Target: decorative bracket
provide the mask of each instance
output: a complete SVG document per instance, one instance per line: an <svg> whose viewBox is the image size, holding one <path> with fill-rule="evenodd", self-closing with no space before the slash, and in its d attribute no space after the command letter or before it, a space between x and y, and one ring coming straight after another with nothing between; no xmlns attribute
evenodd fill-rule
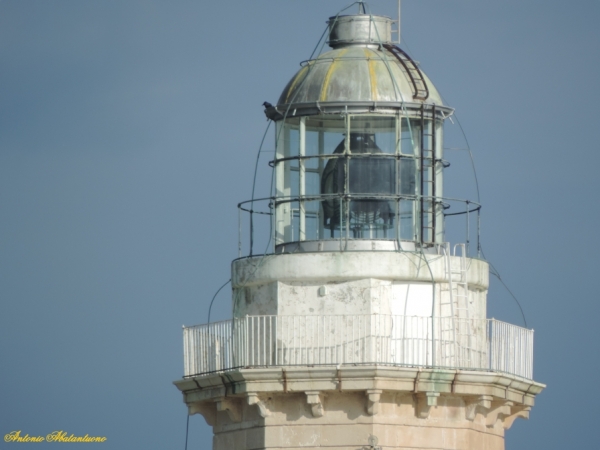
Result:
<svg viewBox="0 0 600 450"><path fill-rule="evenodd" d="M532 407L523 405L521 406L513 406L511 409L511 415L505 418L503 425L505 430L510 429L515 420L520 417L525 419L529 419L529 414Z"/></svg>
<svg viewBox="0 0 600 450"><path fill-rule="evenodd" d="M432 406L437 406L437 400L440 395L440 392L426 392L416 394L416 409L415 407L416 417L426 419L429 417L430 410Z"/></svg>
<svg viewBox="0 0 600 450"><path fill-rule="evenodd" d="M493 396L482 395L480 396L474 397L466 401L465 415L467 420L472 421L475 419L477 412L478 408L485 411L490 409L492 404Z"/></svg>
<svg viewBox="0 0 600 450"><path fill-rule="evenodd" d="M221 398L216 401L216 408L218 412L226 411L229 417L232 422L241 422L242 415L241 406L238 401L234 400L230 398Z"/></svg>
<svg viewBox="0 0 600 450"><path fill-rule="evenodd" d="M501 401L499 402L493 402L492 406L489 411L486 418L486 426L490 428L495 426L496 422L505 418L511 415L511 407L513 406L513 402L507 401Z"/></svg>
<svg viewBox="0 0 600 450"><path fill-rule="evenodd" d="M264 418L271 415L270 411L268 409L265 404L259 397L257 393L248 393L247 401L248 405L252 406L253 405L257 405L258 407L260 416Z"/></svg>
<svg viewBox="0 0 600 450"><path fill-rule="evenodd" d="M366 391L367 395L367 413L372 416L377 414L379 411L379 406L382 390L372 389Z"/></svg>
<svg viewBox="0 0 600 450"><path fill-rule="evenodd" d="M209 426L215 426L216 422L216 412L215 405L211 402L196 402L188 405L188 414L191 415L197 414L201 414Z"/></svg>
<svg viewBox="0 0 600 450"><path fill-rule="evenodd" d="M307 397L307 402L311 407L312 416L316 418L324 416L324 409L321 400L319 391L306 391L305 393Z"/></svg>

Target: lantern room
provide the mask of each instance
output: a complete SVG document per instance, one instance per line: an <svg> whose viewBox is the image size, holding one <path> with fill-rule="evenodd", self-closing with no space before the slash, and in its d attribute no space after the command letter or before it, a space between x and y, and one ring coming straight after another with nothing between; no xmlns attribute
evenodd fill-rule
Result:
<svg viewBox="0 0 600 450"><path fill-rule="evenodd" d="M444 241L443 169L447 164L443 158L443 122L454 110L444 106L439 94L415 61L391 42L391 18L366 14L331 17L328 22L330 51L304 63L286 86L276 106L269 106L265 111L267 117L276 122L276 154L272 163L275 173L274 199L272 205L275 252L345 250L405 250L426 249Z"/></svg>

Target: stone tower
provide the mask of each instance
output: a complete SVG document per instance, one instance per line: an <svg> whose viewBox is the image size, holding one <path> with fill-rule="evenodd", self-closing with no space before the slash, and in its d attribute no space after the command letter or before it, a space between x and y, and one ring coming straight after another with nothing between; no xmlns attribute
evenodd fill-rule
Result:
<svg viewBox="0 0 600 450"><path fill-rule="evenodd" d="M331 17L328 43L332 49L305 64L286 86L276 106L267 106L265 115L276 124L273 192L269 198L242 203L239 208L256 224L259 213L267 222L265 230L253 225L251 233L271 233L271 254L243 256L232 262L233 320L184 328L185 378L175 382L192 414L200 413L214 429L213 450L310 449L350 450L365 449L421 449L504 450L504 433L518 417L527 418L536 396L545 386L532 380L533 331L486 318L489 265L480 258L477 225L480 207L476 202L446 198L444 192L443 122L453 113L415 61L391 42L391 18L362 14ZM453 216L465 217L468 230L466 243L445 242L445 224Z"/></svg>

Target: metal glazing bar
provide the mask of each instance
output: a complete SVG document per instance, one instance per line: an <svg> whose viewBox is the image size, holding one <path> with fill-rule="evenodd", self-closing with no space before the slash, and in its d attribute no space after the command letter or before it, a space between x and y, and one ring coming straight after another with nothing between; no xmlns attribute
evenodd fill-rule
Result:
<svg viewBox="0 0 600 450"><path fill-rule="evenodd" d="M424 212L425 206L424 192L425 182L425 169L424 146L424 129L425 125L424 114L424 106L422 103L420 111L420 142L419 147L420 155L420 207L420 241L422 245L426 239L425 234L425 216Z"/></svg>
<svg viewBox="0 0 600 450"><path fill-rule="evenodd" d="M344 248L343 243L343 214L344 210L343 208L344 202L342 197L339 197L339 224L340 222L339 229L339 244L340 242L339 249L342 252Z"/></svg>
<svg viewBox="0 0 600 450"><path fill-rule="evenodd" d="M321 180L325 166L323 156L325 151L324 138L324 131L321 129L323 124L324 123L320 122L320 128L318 134L318 179ZM324 226L324 220L322 212L322 204L323 203L319 202L319 214L317 224L318 222L318 239L325 239Z"/></svg>
<svg viewBox="0 0 600 450"><path fill-rule="evenodd" d="M299 242L306 239L306 234L305 205L304 200L306 183L305 185L305 159L303 158L306 154L306 140L305 136L306 132L306 117L301 117L299 124L299 147L298 152L299 158L298 162L299 168Z"/></svg>

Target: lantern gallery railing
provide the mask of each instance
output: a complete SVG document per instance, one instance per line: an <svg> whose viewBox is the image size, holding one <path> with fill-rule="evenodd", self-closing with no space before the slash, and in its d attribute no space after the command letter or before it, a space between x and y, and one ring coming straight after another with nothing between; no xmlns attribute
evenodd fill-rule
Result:
<svg viewBox="0 0 600 450"><path fill-rule="evenodd" d="M241 368L252 368L274 366L352 365L385 365L409 367L429 367L453 369L502 372L529 379L533 378L533 331L492 319L465 319L372 315L342 315L336 316L249 316L232 320L184 328L184 373L186 377Z"/></svg>
<svg viewBox="0 0 600 450"><path fill-rule="evenodd" d="M299 197L271 197L246 201L239 204L239 237L238 241L239 257L270 252L271 247L289 247L289 243L300 243L308 241L324 241L373 240L395 242L400 244L389 248L408 249L401 242L430 247L449 241L466 243L467 255L479 256L480 204L460 199L411 195L355 194L318 194ZM435 214L424 216L417 214L423 203L432 204ZM444 222L444 227L439 227L436 235L431 235L433 215ZM430 233L425 240L422 233ZM270 230L269 235L264 230Z"/></svg>

